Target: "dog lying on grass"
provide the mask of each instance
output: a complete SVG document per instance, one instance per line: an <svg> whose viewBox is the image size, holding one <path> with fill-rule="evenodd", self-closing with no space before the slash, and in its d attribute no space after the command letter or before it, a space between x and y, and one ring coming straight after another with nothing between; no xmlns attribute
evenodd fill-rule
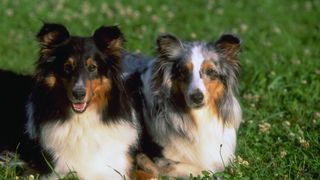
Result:
<svg viewBox="0 0 320 180"><path fill-rule="evenodd" d="M1 76L7 81L6 86L19 87L14 92L8 91L4 94L6 102L1 104L11 105L0 110L3 111L9 110L10 114L7 118L2 120L1 132L5 132L6 138L1 137L1 151L5 149L14 149L18 146L17 151L21 158L25 160L32 166L44 173L49 173L48 178L56 179L72 172L81 179L121 179L129 176L133 166L133 154L138 144L140 126L130 100L126 94L121 73L121 58L120 53L123 41L123 37L119 28L115 26L104 26L97 29L91 37L71 36L64 25L45 23L39 32L37 38L40 45L39 58L36 64L36 71L33 77L16 75L2 76L8 72L1 72ZM23 84L13 85L22 81ZM14 78L21 80L16 82ZM52 170L48 167L50 163Z"/></svg>
<svg viewBox="0 0 320 180"><path fill-rule="evenodd" d="M215 42L183 42L173 35L168 34L157 37L157 45L158 57L145 61L146 67L131 71L135 65L147 57L129 54L124 54L124 59L127 65L127 74L140 74L141 87L139 87L143 98L142 103L144 119L145 136L150 137L154 144L150 145L150 139L146 138L147 144L142 146L145 154L140 154L137 158L138 166L150 171L156 176L160 174L176 177L187 177L191 174L199 176L204 169L214 172L223 171L233 159L236 146L236 133L241 120L241 108L236 97L239 63L240 39L232 34L224 34ZM161 158L156 158L154 165L149 157L153 158L160 155ZM160 152L157 156L156 149Z"/></svg>

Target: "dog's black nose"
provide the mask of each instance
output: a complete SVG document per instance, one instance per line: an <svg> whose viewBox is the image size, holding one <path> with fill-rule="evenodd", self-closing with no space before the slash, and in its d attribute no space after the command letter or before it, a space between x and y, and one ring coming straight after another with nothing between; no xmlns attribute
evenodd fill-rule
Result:
<svg viewBox="0 0 320 180"><path fill-rule="evenodd" d="M74 89L72 92L72 94L74 97L75 98L78 100L83 100L86 94L86 93L85 89Z"/></svg>
<svg viewBox="0 0 320 180"><path fill-rule="evenodd" d="M203 93L202 93L199 91L195 92L190 95L190 98L192 101L193 102L196 104L201 104L203 101L204 97Z"/></svg>

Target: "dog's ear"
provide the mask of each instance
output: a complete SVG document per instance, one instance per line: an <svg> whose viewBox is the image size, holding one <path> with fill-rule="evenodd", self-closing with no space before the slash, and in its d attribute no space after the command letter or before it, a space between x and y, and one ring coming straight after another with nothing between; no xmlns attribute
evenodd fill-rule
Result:
<svg viewBox="0 0 320 180"><path fill-rule="evenodd" d="M182 53L183 49L183 46L181 42L178 38L173 35L169 34L166 34L158 36L157 41L157 49L160 54L160 56L163 56L167 58L174 58L178 56Z"/></svg>
<svg viewBox="0 0 320 180"><path fill-rule="evenodd" d="M163 102L162 100L164 100L170 97L171 93L172 84L171 73L172 67L171 63L165 63L162 61L156 61L154 65L153 72L152 71L151 85L152 93L155 99L157 99L158 103Z"/></svg>
<svg viewBox="0 0 320 180"><path fill-rule="evenodd" d="M64 26L60 24L48 23L44 23L42 27L38 33L36 37L37 37L38 41L42 47L48 49L53 48L61 44L67 40L68 40L70 36L68 31L65 26Z"/></svg>
<svg viewBox="0 0 320 180"><path fill-rule="evenodd" d="M157 50L159 54L159 58L156 60L153 71L152 82L151 88L155 99L157 99L158 103L160 103L165 99L169 97L170 97L170 92L172 85L171 75L171 71L173 64L173 60L180 56L182 54L183 50L183 45L179 39L173 35L169 34L166 34L158 36L157 41ZM167 62L169 61L170 63Z"/></svg>
<svg viewBox="0 0 320 180"><path fill-rule="evenodd" d="M108 54L111 54L120 56L120 51L123 45L124 40L123 35L121 31L118 27L119 26L102 26L95 31L93 37L95 43L99 49L101 51Z"/></svg>
<svg viewBox="0 0 320 180"><path fill-rule="evenodd" d="M241 41L240 38L232 34L224 34L215 42L215 46L218 51L223 54L226 59L233 62L234 61L238 61L238 57L240 50L241 45Z"/></svg>

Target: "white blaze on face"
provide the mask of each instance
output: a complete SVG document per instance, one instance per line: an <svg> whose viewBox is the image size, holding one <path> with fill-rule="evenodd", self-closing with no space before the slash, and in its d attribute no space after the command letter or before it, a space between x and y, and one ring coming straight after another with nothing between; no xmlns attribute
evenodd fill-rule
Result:
<svg viewBox="0 0 320 180"><path fill-rule="evenodd" d="M191 59L193 66L192 79L188 89L188 94L190 94L196 90L197 89L199 89L204 95L206 91L205 86L200 76L200 72L202 64L205 59L202 54L200 46L196 46L192 48L192 52Z"/></svg>

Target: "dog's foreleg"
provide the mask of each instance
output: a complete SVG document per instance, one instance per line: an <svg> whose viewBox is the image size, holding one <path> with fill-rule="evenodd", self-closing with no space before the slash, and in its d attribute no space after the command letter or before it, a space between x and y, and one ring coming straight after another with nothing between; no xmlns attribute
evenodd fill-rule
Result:
<svg viewBox="0 0 320 180"><path fill-rule="evenodd" d="M160 173L159 174L159 169L156 164L155 165L152 161L147 155L141 153L136 156L136 160L138 167L145 171L145 172L150 174L154 177L158 177Z"/></svg>
<svg viewBox="0 0 320 180"><path fill-rule="evenodd" d="M205 170L200 167L192 164L187 163L177 162L168 159L162 158L158 158L160 159L156 159L155 162L158 168L161 175L163 175L171 177L176 177L189 178L190 174L191 174L194 176L201 175L203 170Z"/></svg>

